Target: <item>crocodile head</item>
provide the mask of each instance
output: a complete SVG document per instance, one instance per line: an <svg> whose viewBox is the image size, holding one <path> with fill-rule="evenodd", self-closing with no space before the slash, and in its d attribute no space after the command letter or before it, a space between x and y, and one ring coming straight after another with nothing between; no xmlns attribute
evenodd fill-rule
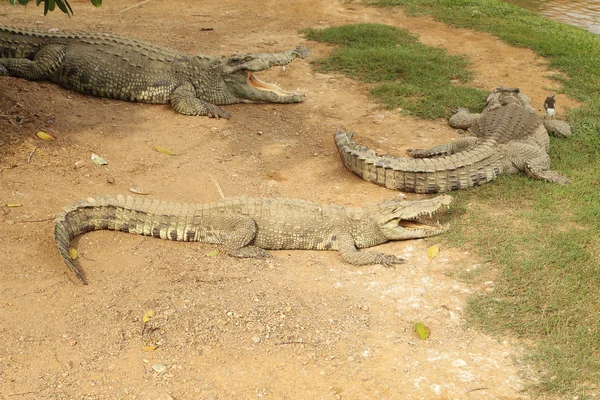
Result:
<svg viewBox="0 0 600 400"><path fill-rule="evenodd" d="M224 58L221 76L232 96L235 96L237 102L251 103L258 102L285 103L294 103L303 102L305 95L285 90L273 83L264 82L255 76L255 72L265 70L275 66L285 66L292 62L296 57L305 58L310 54L310 50L303 47L297 47L296 49L279 53L256 53L232 56Z"/></svg>
<svg viewBox="0 0 600 400"><path fill-rule="evenodd" d="M430 199L417 201L397 200L389 200L372 206L375 208L371 210L371 217L375 220L384 236L389 240L401 240L427 237L443 233L449 229L449 225L441 225L434 220L439 216L440 211L448 207L453 198L447 194Z"/></svg>
<svg viewBox="0 0 600 400"><path fill-rule="evenodd" d="M521 106L535 111L531 106L531 100L521 92L519 88L513 87L515 88L499 86L492 91L486 100L486 109L489 111L493 110L497 108L511 104L517 104Z"/></svg>

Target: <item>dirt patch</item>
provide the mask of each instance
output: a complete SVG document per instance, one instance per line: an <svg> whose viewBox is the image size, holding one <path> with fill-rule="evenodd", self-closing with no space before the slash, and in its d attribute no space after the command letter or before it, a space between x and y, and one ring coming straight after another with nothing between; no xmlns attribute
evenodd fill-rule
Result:
<svg viewBox="0 0 600 400"><path fill-rule="evenodd" d="M230 121L178 115L167 106L145 105L88 97L48 84L0 77L0 204L21 203L0 218L0 397L40 399L68 398L205 399L238 398L437 398L510 399L526 397L520 392L525 382L513 360L520 350L463 325L464 300L473 290L451 277L458 272L480 268L477 260L467 253L445 247L433 262L425 253L434 240L387 243L380 250L407 256L409 263L394 270L375 266L357 268L343 263L335 252L278 251L269 262L206 256L215 246L164 241L110 232L90 232L74 242L91 285L82 287L64 265L54 245L52 221L45 221L73 200L106 193L125 193L134 185L162 200L203 203L220 198L215 180L227 196L279 196L356 206L400 195L358 179L343 167L332 140L336 126L351 129L374 144L382 143L400 154L408 147L426 147L456 137L444 121L420 121L382 110L368 96L368 87L341 76L314 73L307 61L295 61L288 69L271 71L263 77L307 94L306 102L294 105L238 105L224 107L233 114ZM332 48L303 40L298 29L375 21L410 29L425 42L471 58L476 76L475 85L491 91L496 85L520 86L539 108L548 92L557 89L543 61L527 50L510 48L492 36L448 27L426 18L409 18L400 12L329 1L264 1L257 13L240 0L150 2L121 13L133 1L107 3L97 10L84 1L73 1L76 16L69 19L58 13L43 18L34 6L25 10L0 4L0 24L119 33L191 53L229 54L239 51L281 51L303 44L313 49L313 57L325 56ZM416 321L426 322L433 336L421 342L411 328ZM57 134L59 140L45 143L34 137L38 129ZM108 160L108 167L95 166L88 161L92 151ZM141 315L151 308L156 318L145 326ZM154 151L157 144L180 154L169 156ZM577 105L559 94L558 105ZM492 281L480 290L494 290ZM152 352L143 348L158 345Z"/></svg>

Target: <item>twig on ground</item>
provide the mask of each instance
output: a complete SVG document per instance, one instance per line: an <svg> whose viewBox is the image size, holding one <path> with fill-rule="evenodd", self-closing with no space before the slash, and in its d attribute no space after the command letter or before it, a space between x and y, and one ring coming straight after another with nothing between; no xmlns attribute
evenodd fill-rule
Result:
<svg viewBox="0 0 600 400"><path fill-rule="evenodd" d="M21 392L9 394L6 396L17 396L29 394L36 394L40 392L34 391L28 391L26 392Z"/></svg>
<svg viewBox="0 0 600 400"><path fill-rule="evenodd" d="M303 344L316 346L318 344L316 343L307 342L299 341L286 341L288 342L284 342L276 343L276 345L284 345L299 344Z"/></svg>
<svg viewBox="0 0 600 400"><path fill-rule="evenodd" d="M481 390L486 390L489 388L485 387L478 387L480 388L475 388L467 391L464 393L468 393Z"/></svg>
<svg viewBox="0 0 600 400"><path fill-rule="evenodd" d="M38 148L39 147L35 147L31 152L29 155L28 160L27 158L27 163L29 164L31 160L32 157Z"/></svg>
<svg viewBox="0 0 600 400"><path fill-rule="evenodd" d="M140 6L152 0L145 0L135 5L130 6L120 11L119 14L123 13L129 10Z"/></svg>
<svg viewBox="0 0 600 400"><path fill-rule="evenodd" d="M43 222L50 221L55 219L55 217L50 217L48 218L35 220L31 220L17 221L20 223L26 223Z"/></svg>
<svg viewBox="0 0 600 400"><path fill-rule="evenodd" d="M226 198L225 197L221 187L217 180L211 175L209 173L209 176L210 178L217 188L219 194L221 198L222 199Z"/></svg>

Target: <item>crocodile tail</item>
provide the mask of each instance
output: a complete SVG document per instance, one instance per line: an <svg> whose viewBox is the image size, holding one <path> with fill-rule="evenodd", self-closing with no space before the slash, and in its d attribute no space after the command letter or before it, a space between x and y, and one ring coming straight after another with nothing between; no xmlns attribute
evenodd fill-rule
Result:
<svg viewBox="0 0 600 400"><path fill-rule="evenodd" d="M60 253L65 263L83 283L87 284L84 274L77 266L69 253L71 240L83 233L95 230L113 230L176 240L184 240L181 235L173 234L173 231L177 232L177 219L183 210L181 204L170 203L138 197L117 195L93 198L74 203L64 209L55 219L55 239Z"/></svg>
<svg viewBox="0 0 600 400"><path fill-rule="evenodd" d="M335 141L347 168L364 179L391 189L419 193L434 193L450 191L479 185L493 180L502 172L500 155L495 149L495 140L491 139L473 149L445 157L435 158L411 158L387 156L379 156L372 150L356 144L352 141L353 133L337 131L335 135Z"/></svg>

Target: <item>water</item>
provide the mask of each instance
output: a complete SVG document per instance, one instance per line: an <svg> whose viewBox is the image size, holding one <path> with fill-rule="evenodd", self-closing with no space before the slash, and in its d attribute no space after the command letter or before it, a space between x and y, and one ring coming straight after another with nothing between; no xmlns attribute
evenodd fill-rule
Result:
<svg viewBox="0 0 600 400"><path fill-rule="evenodd" d="M503 0L510 3L540 14L550 19L556 20L585 29L596 34L600 34L600 0Z"/></svg>

